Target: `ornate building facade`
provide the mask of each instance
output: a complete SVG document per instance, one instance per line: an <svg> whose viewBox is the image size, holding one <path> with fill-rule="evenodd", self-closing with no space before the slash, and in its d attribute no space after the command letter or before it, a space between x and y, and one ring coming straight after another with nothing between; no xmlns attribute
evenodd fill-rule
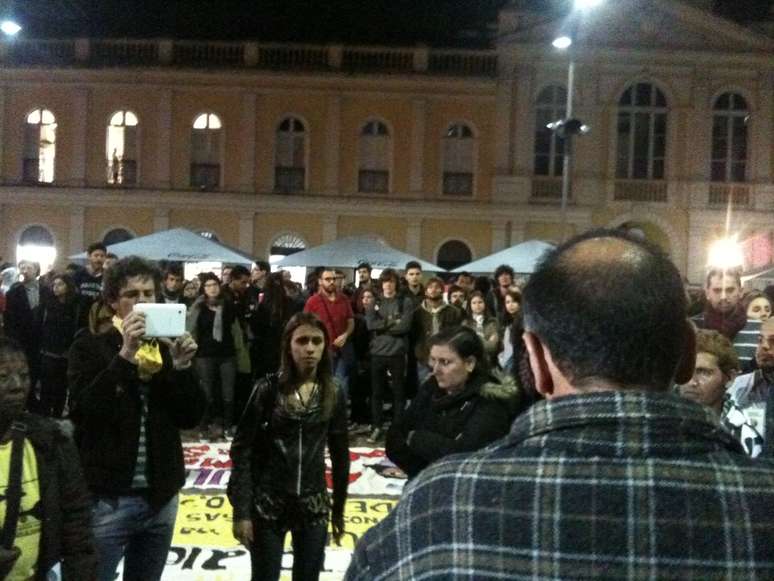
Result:
<svg viewBox="0 0 774 581"><path fill-rule="evenodd" d="M350 235L374 234L396 247L443 265L457 265L527 239L558 240L564 232L599 226L635 228L664 247L691 281L701 281L709 243L725 233L730 206L730 230L741 238L770 229L774 216L774 39L717 17L698 7L674 0L622 0L608 3L576 24L574 111L592 130L576 139L570 204L564 217L559 208L564 143L544 125L565 115L568 57L550 45L568 22L546 19L514 4L501 11L496 48L484 51L131 40L17 40L0 46L0 226L3 259L15 261L20 247L54 247L58 265L96 239L114 241L179 226L204 231L261 259Z"/></svg>

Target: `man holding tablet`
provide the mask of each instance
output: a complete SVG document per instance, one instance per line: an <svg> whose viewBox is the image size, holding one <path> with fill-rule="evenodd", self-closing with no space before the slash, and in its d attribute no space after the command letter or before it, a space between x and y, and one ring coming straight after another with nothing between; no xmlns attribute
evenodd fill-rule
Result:
<svg viewBox="0 0 774 581"><path fill-rule="evenodd" d="M103 297L114 313L113 326L105 333L80 337L70 350L68 377L72 396L71 414L76 426L76 439L88 485L95 498L92 513L99 558L99 580L113 580L118 563L124 558L124 578L151 580L161 579L171 541L178 503L177 494L184 483L184 466L179 430L196 427L205 411L206 399L190 365L198 346L187 332L173 339L168 337L150 338L147 328L159 326L149 319L156 311L141 312L135 305L156 302L161 292L161 273L152 263L131 255L120 260L105 273Z"/></svg>

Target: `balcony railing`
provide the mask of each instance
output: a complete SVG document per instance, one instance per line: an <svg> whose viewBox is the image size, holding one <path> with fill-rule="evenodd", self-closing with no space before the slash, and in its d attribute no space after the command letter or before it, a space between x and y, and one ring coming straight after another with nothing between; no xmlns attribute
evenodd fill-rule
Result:
<svg viewBox="0 0 774 581"><path fill-rule="evenodd" d="M107 163L107 183L114 185L132 186L137 184L137 162L134 160L125 159L121 160L109 160Z"/></svg>
<svg viewBox="0 0 774 581"><path fill-rule="evenodd" d="M473 174L465 172L444 172L443 177L443 192L445 195L458 196L473 196Z"/></svg>
<svg viewBox="0 0 774 581"><path fill-rule="evenodd" d="M96 40L91 43L90 50L90 61L97 65L114 66L155 66L159 61L158 43L154 41L138 40Z"/></svg>
<svg viewBox="0 0 774 581"><path fill-rule="evenodd" d="M209 163L192 163L190 166L190 179L191 187L205 191L218 190L220 183L220 165Z"/></svg>
<svg viewBox="0 0 774 581"><path fill-rule="evenodd" d="M424 74L455 77L497 77L497 54L493 51L440 50L425 48L395 48L389 47L280 44L264 44L249 42L218 42L171 40L105 39L82 39L46 40L20 39L0 42L0 65L5 66L48 66L123 67L163 66L187 68L229 68L295 71L338 71L364 73Z"/></svg>
<svg viewBox="0 0 774 581"><path fill-rule="evenodd" d="M196 67L229 68L242 66L244 62L244 45L233 43L209 43L176 41L173 45L173 64L181 66Z"/></svg>
<svg viewBox="0 0 774 581"><path fill-rule="evenodd" d="M530 199L534 201L542 202L547 201L560 201L562 197L562 178L543 176L534 176L532 180L532 185Z"/></svg>
<svg viewBox="0 0 774 581"><path fill-rule="evenodd" d="M752 206L752 198L750 184L728 183L710 183L709 190L708 202L710 206L727 206L730 201L734 207L748 207Z"/></svg>
<svg viewBox="0 0 774 581"><path fill-rule="evenodd" d="M305 168L301 167L289 167L275 166L275 182L274 191L277 193L300 193L305 191Z"/></svg>
<svg viewBox="0 0 774 581"><path fill-rule="evenodd" d="M388 193L389 189L389 172L382 170L360 170L358 178L359 192L366 193Z"/></svg>
<svg viewBox="0 0 774 581"><path fill-rule="evenodd" d="M668 201L667 181L631 180L616 180L614 190L614 201L647 202L663 203Z"/></svg>

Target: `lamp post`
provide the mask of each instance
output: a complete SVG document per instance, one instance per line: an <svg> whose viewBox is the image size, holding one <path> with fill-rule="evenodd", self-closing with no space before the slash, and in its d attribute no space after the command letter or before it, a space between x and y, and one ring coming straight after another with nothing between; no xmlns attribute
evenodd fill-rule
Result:
<svg viewBox="0 0 774 581"><path fill-rule="evenodd" d="M567 208L571 187L574 137L588 132L590 128L579 120L574 118L573 114L575 75L575 57L572 46L576 43L581 14L602 4L605 0L575 0L574 7L569 19L569 33L558 37L552 42L553 47L561 51L568 50L569 60L567 75L567 92L565 118L550 124L548 128L555 131L564 141L561 205L562 240L567 238Z"/></svg>
<svg viewBox="0 0 774 581"><path fill-rule="evenodd" d="M18 23L11 19L4 19L0 24L0 31L2 31L5 36L10 37L14 37L23 29Z"/></svg>

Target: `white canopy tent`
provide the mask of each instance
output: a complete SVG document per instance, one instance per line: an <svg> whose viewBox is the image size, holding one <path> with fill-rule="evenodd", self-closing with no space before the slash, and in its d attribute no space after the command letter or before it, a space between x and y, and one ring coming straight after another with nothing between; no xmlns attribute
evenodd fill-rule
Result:
<svg viewBox="0 0 774 581"><path fill-rule="evenodd" d="M452 272L458 273L463 271L482 274L492 274L498 266L505 264L511 266L517 274L530 274L534 271L538 261L546 251L555 248L552 244L537 240L530 240L518 244L454 269Z"/></svg>
<svg viewBox="0 0 774 581"><path fill-rule="evenodd" d="M159 261L163 260L185 262L214 262L249 265L253 262L252 258L238 250L183 228L176 228L151 234L108 246L107 250L120 258L131 255L136 255L147 259ZM85 252L68 257L73 260L85 260L88 256Z"/></svg>
<svg viewBox="0 0 774 581"><path fill-rule="evenodd" d="M445 272L443 268L391 247L379 239L371 236L353 236L344 238L287 256L275 264L279 267L305 266L309 267L326 266L344 268L355 268L361 263L366 262L376 269L394 268L402 269L408 261L418 261L424 271Z"/></svg>

